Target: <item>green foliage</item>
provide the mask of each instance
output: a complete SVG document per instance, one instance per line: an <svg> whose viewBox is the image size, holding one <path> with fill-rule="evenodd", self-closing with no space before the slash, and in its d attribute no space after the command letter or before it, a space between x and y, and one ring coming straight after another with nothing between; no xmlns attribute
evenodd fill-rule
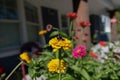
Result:
<svg viewBox="0 0 120 80"><path fill-rule="evenodd" d="M56 51L57 52L53 52L50 50L44 50L41 54L39 58L32 58L31 63L29 65L29 70L28 70L31 77L34 78L41 76L39 75L44 75L47 79L48 80L57 80L59 79L57 78L62 77L59 80L119 80L120 78L120 65L119 61L115 60L114 59L114 52L112 50L114 49L111 49L111 52L109 53L107 53L108 59L105 59L103 63L101 63L98 59L94 59L94 58L89 56L89 53L90 49L87 49L88 52L84 57L75 59L72 54L72 50L75 46L75 42L72 37L73 37L72 31L71 32L70 36L69 36L65 33L64 33L58 29L54 28L52 28L56 30L52 32L51 31L50 37L60 36L56 38L60 38L58 39L63 39L63 37L71 39L72 44L72 48L69 50L64 50L61 48ZM63 59L65 61L66 67L67 68L65 72L60 74L61 73L55 73L49 72L47 65L51 59L55 59L56 58ZM48 44L44 46L45 49L50 46ZM119 58L120 58L120 56L116 56ZM71 28L71 30L73 30L73 28ZM96 35L93 36L96 37ZM71 26L73 27L73 25Z"/></svg>
<svg viewBox="0 0 120 80"><path fill-rule="evenodd" d="M69 38L67 34L59 30L57 31L53 31L50 35L50 37L54 37L60 35L64 37Z"/></svg>
<svg viewBox="0 0 120 80"><path fill-rule="evenodd" d="M105 63L102 63L98 61L93 59L92 57L86 56L82 58L75 59L73 58L70 50L68 50L62 53L63 58L65 61L67 65L67 71L63 74L62 75L62 80L76 80L74 79L83 80L119 80L120 78L120 63L118 61L114 60L113 61L114 55L114 53L111 53L107 56L110 57L103 62ZM44 50L46 51L42 52L40 57L36 59L37 58L32 59L32 61L29 66L29 73L32 78L38 77L43 74L47 77L50 77L46 80L56 80L58 78L58 74L48 72L47 65L48 62L52 59L56 57L58 52L54 53L49 51ZM119 57L120 59L120 56L118 56Z"/></svg>
<svg viewBox="0 0 120 80"><path fill-rule="evenodd" d="M32 78L39 77L41 75L46 73L47 71L47 65L48 61L49 61L53 58L55 58L55 55L51 54L51 52L47 51L43 51L45 52L42 52L40 57L38 58L32 58L30 65L29 63L29 67L28 71L30 75Z"/></svg>

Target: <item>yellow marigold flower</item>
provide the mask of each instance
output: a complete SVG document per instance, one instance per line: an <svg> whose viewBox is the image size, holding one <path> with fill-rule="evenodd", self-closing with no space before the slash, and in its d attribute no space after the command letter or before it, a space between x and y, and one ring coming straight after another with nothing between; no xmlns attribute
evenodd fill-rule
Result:
<svg viewBox="0 0 120 80"><path fill-rule="evenodd" d="M58 58L56 59L52 59L48 64L48 68L50 72L54 72L59 73L60 72L59 67L59 59ZM64 60L61 60L60 63L61 72L64 73L66 69L66 66Z"/></svg>
<svg viewBox="0 0 120 80"><path fill-rule="evenodd" d="M60 38L54 37L56 38L52 38L49 42L49 45L51 45L53 49L53 51L57 51L57 49L64 48L62 49L66 50L71 48L71 41L66 38L62 38L64 37Z"/></svg>
<svg viewBox="0 0 120 80"><path fill-rule="evenodd" d="M64 45L62 46L64 50L70 49L72 45L71 46L71 41L65 38L64 37L64 42L63 40Z"/></svg>
<svg viewBox="0 0 120 80"><path fill-rule="evenodd" d="M47 33L47 30L41 30L41 32L40 30L38 34L40 35L43 35Z"/></svg>
<svg viewBox="0 0 120 80"><path fill-rule="evenodd" d="M26 52L22 52L24 53L20 54L20 58L28 63L30 63L30 59L28 53Z"/></svg>

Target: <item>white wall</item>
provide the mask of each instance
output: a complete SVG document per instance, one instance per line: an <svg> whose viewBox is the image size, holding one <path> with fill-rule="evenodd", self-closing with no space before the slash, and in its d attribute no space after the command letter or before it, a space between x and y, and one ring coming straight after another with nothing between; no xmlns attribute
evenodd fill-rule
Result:
<svg viewBox="0 0 120 80"><path fill-rule="evenodd" d="M102 14L106 14L107 12L107 10L113 10L114 8L114 7L109 0L88 0L88 2L90 14L98 14L98 15ZM115 1L116 0L114 0L114 1Z"/></svg>

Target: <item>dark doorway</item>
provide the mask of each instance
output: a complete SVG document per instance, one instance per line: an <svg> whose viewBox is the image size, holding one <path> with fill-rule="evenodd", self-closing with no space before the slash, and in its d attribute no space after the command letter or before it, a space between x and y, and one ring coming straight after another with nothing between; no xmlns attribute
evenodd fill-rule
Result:
<svg viewBox="0 0 120 80"><path fill-rule="evenodd" d="M79 6L81 0L72 0L73 6L73 12L77 12L77 10ZM88 0L87 0L83 0L81 1L88 2Z"/></svg>
<svg viewBox="0 0 120 80"><path fill-rule="evenodd" d="M102 21L102 18L100 16L96 15L90 15L90 20L91 24L92 24L90 28L91 36L91 40L93 44L96 44L100 41L109 41L109 39L107 35L107 33L105 33L104 29L104 25Z"/></svg>
<svg viewBox="0 0 120 80"><path fill-rule="evenodd" d="M79 4L80 0L72 0L73 4L73 12L77 12L77 11Z"/></svg>
<svg viewBox="0 0 120 80"><path fill-rule="evenodd" d="M42 17L44 29L46 28L46 25L50 24L54 26L55 27L59 28L58 14L58 11L55 9L53 9L41 6L43 7L41 7L42 13ZM49 34L52 32L47 33L45 36L46 42L47 44L50 38L49 37Z"/></svg>

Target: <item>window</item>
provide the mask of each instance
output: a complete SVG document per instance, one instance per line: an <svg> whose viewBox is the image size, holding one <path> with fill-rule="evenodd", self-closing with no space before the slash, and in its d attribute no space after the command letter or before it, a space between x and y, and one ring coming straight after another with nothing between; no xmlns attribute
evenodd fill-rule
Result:
<svg viewBox="0 0 120 80"><path fill-rule="evenodd" d="M66 16L67 15L61 15L61 23L63 28L68 28L68 20Z"/></svg>
<svg viewBox="0 0 120 80"><path fill-rule="evenodd" d="M28 37L29 41L32 41L37 42L38 40L39 35L38 34L38 26L31 25L27 25L27 29Z"/></svg>
<svg viewBox="0 0 120 80"><path fill-rule="evenodd" d="M67 16L63 14L62 16L61 14L61 21L62 29L65 33L69 34L68 21L67 17L65 17Z"/></svg>
<svg viewBox="0 0 120 80"><path fill-rule="evenodd" d="M38 23L38 19L37 8L30 4L31 3L25 2L25 10L26 20L34 23Z"/></svg>
<svg viewBox="0 0 120 80"><path fill-rule="evenodd" d="M16 0L0 0L0 19L14 19L12 20L18 19L17 10Z"/></svg>
<svg viewBox="0 0 120 80"><path fill-rule="evenodd" d="M0 23L0 51L5 51L11 49L9 50L19 48L20 44L20 35L19 29L18 25L19 27L18 23L6 23L8 24L4 23Z"/></svg>
<svg viewBox="0 0 120 80"><path fill-rule="evenodd" d="M40 40L37 39L39 38L38 33L38 29L39 31L38 26L38 15L37 8L33 5L26 1L24 2L25 14L25 15L27 23L26 25L27 29L28 41L32 41L36 42Z"/></svg>
<svg viewBox="0 0 120 80"><path fill-rule="evenodd" d="M91 26L90 28L91 32L90 30L91 34L91 40L93 44L95 44L99 42L100 41L109 41L110 39L110 32L111 34L110 25L110 21L108 20L110 20L108 16L102 15L90 15L90 21L92 25Z"/></svg>
<svg viewBox="0 0 120 80"><path fill-rule="evenodd" d="M20 27L24 27L20 25L23 23L19 23L18 17L20 17L17 14L17 5L16 1L18 0L0 0L0 19L4 20L2 21L0 21L0 37L1 35L0 40L0 52L2 52L4 56L4 51L8 56L7 51L18 50L19 50L20 47L22 42L21 38L23 38L21 34L21 30L22 31ZM25 26L27 27L27 36L29 41L36 41L34 42L38 41L39 36L38 35L38 23L37 8L31 5L32 4L25 3L25 12L26 16L25 17L27 21ZM2 19L8 19L4 21L5 20ZM11 52L10 54L12 54Z"/></svg>

